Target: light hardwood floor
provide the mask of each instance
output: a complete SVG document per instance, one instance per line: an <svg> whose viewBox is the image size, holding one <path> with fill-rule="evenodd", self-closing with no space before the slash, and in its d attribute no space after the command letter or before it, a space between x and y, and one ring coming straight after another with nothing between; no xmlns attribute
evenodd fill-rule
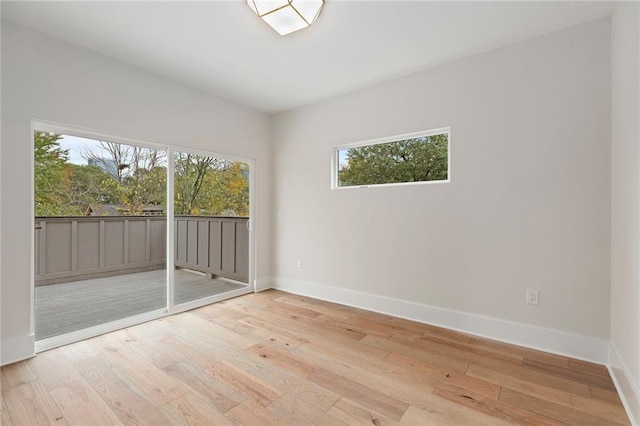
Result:
<svg viewBox="0 0 640 426"><path fill-rule="evenodd" d="M97 425L110 424L224 424L268 425L272 424L373 425L409 424L414 425L445 424L494 425L504 424L577 425L630 424L605 367L339 305L271 290L257 294L252 294L158 320L39 354L32 359L2 368L1 424L6 425L57 424Z"/></svg>

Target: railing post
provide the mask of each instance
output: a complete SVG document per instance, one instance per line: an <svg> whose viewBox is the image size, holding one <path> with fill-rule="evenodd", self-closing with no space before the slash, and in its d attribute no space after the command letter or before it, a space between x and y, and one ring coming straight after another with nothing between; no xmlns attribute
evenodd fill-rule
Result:
<svg viewBox="0 0 640 426"><path fill-rule="evenodd" d="M99 223L99 267L104 269L105 265L105 220L100 220Z"/></svg>
<svg viewBox="0 0 640 426"><path fill-rule="evenodd" d="M39 263L39 272L40 276L44 276L47 272L46 263L46 251L47 237L46 239L47 233L47 224L46 220L42 220L40 225L41 229L40 228Z"/></svg>
<svg viewBox="0 0 640 426"><path fill-rule="evenodd" d="M74 219L71 223L71 271L77 271L78 269L77 261L78 257L78 221Z"/></svg>
<svg viewBox="0 0 640 426"><path fill-rule="evenodd" d="M146 239L145 244L145 261L149 262L151 258L151 219L149 218L147 219L146 220L146 230L145 235Z"/></svg>
<svg viewBox="0 0 640 426"><path fill-rule="evenodd" d="M129 264L129 220L125 218L124 223L124 227L123 246L124 244L123 251L123 265L125 265Z"/></svg>

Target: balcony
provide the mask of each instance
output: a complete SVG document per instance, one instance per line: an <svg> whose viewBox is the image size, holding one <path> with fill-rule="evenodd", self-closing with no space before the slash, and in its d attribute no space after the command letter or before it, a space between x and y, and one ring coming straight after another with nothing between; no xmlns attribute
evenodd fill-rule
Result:
<svg viewBox="0 0 640 426"><path fill-rule="evenodd" d="M35 218L35 300L36 340L43 339L167 307L166 274L166 216L90 216L89 217ZM174 303L179 304L232 291L247 286L249 260L247 218L198 216L175 216Z"/></svg>

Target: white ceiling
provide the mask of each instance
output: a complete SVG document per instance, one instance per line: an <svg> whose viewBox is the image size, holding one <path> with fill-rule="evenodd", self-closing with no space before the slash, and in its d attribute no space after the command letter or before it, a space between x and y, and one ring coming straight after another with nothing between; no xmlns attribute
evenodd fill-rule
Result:
<svg viewBox="0 0 640 426"><path fill-rule="evenodd" d="M311 28L282 37L255 16L243 0L222 1L77 2L20 2L2 1L2 18L217 95L255 109L271 113L283 111L372 85L406 74L609 15L612 8L612 2L521 2L452 2L348 1L326 0L323 12Z"/></svg>

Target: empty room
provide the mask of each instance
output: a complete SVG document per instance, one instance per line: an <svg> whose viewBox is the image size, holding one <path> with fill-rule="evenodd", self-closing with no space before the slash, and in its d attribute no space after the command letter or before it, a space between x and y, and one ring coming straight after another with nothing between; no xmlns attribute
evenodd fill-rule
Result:
<svg viewBox="0 0 640 426"><path fill-rule="evenodd" d="M333 0L125 1L1 1L0 277L0 423L10 425L196 424L437 425L555 424L636 425L640 422L640 3L635 1L357 1Z"/></svg>

